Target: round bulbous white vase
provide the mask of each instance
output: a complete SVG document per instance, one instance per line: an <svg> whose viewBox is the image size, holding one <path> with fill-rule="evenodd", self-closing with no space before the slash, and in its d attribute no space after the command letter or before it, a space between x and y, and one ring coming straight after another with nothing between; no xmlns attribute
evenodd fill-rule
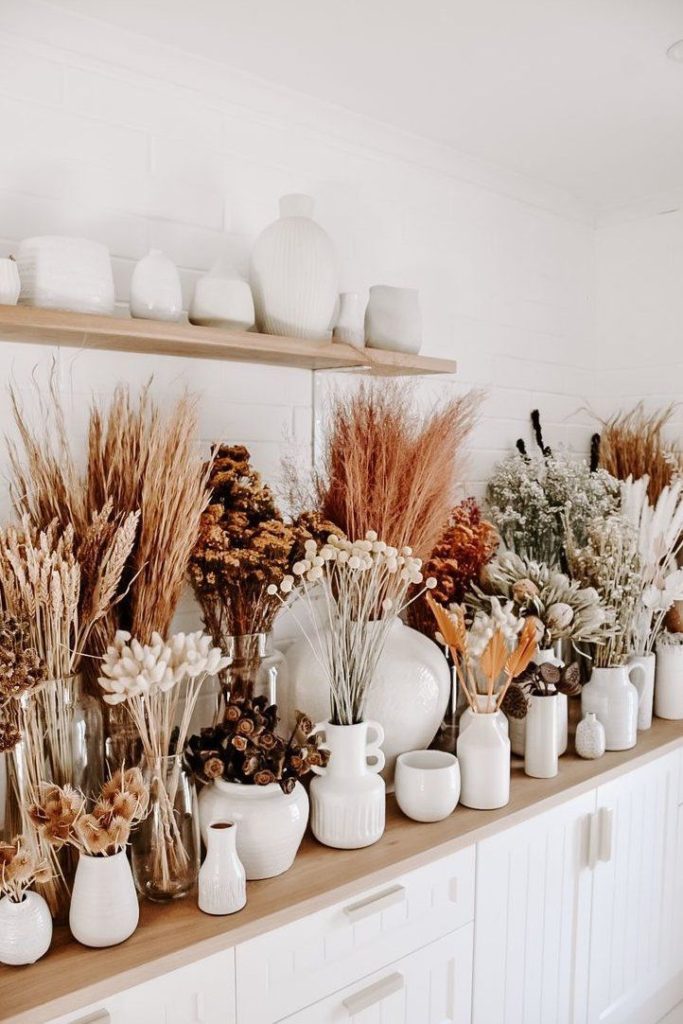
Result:
<svg viewBox="0 0 683 1024"><path fill-rule="evenodd" d="M380 723L385 733L382 747L386 762L383 776L388 785L393 782L396 758L400 753L429 747L439 728L448 704L451 684L448 664L441 650L433 641L396 618L392 622L369 689L365 713L368 718ZM301 709L314 720L321 720L329 715L330 702L329 687L324 674L307 641L301 637L286 650L286 658L289 671L289 691L283 704L283 716L292 725L294 709Z"/></svg>
<svg viewBox="0 0 683 1024"><path fill-rule="evenodd" d="M629 658L628 667L631 681L636 687L639 697L638 721L637 726L639 731L648 730L652 725L656 663L656 657L654 653L643 655L633 655Z"/></svg>
<svg viewBox="0 0 683 1024"><path fill-rule="evenodd" d="M316 724L311 735L321 734L323 738L321 748L330 751L327 767L312 766L315 777L311 784L311 829L316 839L324 845L338 849L359 849L373 844L381 838L385 825L386 788L380 772L384 765L384 756L380 747L384 736L382 727L376 722L370 720L351 725L335 725L327 721Z"/></svg>
<svg viewBox="0 0 683 1024"><path fill-rule="evenodd" d="M44 898L34 891L27 891L21 903L14 902L7 896L0 899L0 963L11 966L18 966L32 964L42 957L50 947L52 936L52 920L48 906Z"/></svg>
<svg viewBox="0 0 683 1024"><path fill-rule="evenodd" d="M228 821L236 824L236 846L237 854L244 867L247 880L270 878L284 873L291 867L305 832L309 816L309 798L303 786L297 782L291 794L285 794L277 783L262 786L228 782L218 779L203 788L199 796L199 819L202 838L207 847L209 826L213 822Z"/></svg>
<svg viewBox="0 0 683 1024"><path fill-rule="evenodd" d="M568 748L568 698L566 694L557 693L557 731L558 755L562 756ZM525 757L526 741L526 717L520 719L510 717L510 737L512 753L521 757ZM559 668L564 667L564 661L555 655L554 650L550 648L537 651L533 662L538 665L546 663L552 664Z"/></svg>
<svg viewBox="0 0 683 1024"><path fill-rule="evenodd" d="M596 759L602 757L605 752L605 729L594 713L588 712L577 725L575 739L575 748L578 755L585 759Z"/></svg>
<svg viewBox="0 0 683 1024"><path fill-rule="evenodd" d="M253 297L250 285L234 268L233 256L226 252L215 263L209 273L202 276L196 283L188 314L190 323L198 325L244 330L251 330L255 323L255 313Z"/></svg>
<svg viewBox="0 0 683 1024"><path fill-rule="evenodd" d="M280 198L280 218L264 230L257 240L252 251L250 276L259 329L266 333L319 340L330 336L337 298L337 268L333 245L324 230L312 219L314 204L310 196L294 194Z"/></svg>
<svg viewBox="0 0 683 1024"><path fill-rule="evenodd" d="M525 742L525 757L524 766L526 775L536 778L554 778L558 773L558 763L559 753L557 720L559 708L558 693L544 695L530 695L526 719Z"/></svg>
<svg viewBox="0 0 683 1024"><path fill-rule="evenodd" d="M369 291L369 300L365 315L365 343L367 347L413 354L419 353L422 342L422 330L419 294L416 289L395 287L383 285L373 285Z"/></svg>
<svg viewBox="0 0 683 1024"><path fill-rule="evenodd" d="M139 905L131 869L125 850L111 856L101 857L80 855L73 885L69 917L69 924L72 934L77 941L88 947L101 948L117 945L131 936L137 928L139 917Z"/></svg>
<svg viewBox="0 0 683 1024"><path fill-rule="evenodd" d="M505 806L510 800L510 741L503 731L494 714L474 713L469 724L459 734L457 744L457 754L461 775L460 803L474 809L488 810Z"/></svg>
<svg viewBox="0 0 683 1024"><path fill-rule="evenodd" d="M0 304L7 305L16 305L20 295L21 287L19 272L16 262L10 258L2 258L0 261Z"/></svg>
<svg viewBox="0 0 683 1024"><path fill-rule="evenodd" d="M198 905L200 910L210 915L226 915L238 912L246 905L246 873L237 853L236 840L238 826L231 822L212 822L207 829L207 854L199 872L198 881Z"/></svg>
<svg viewBox="0 0 683 1024"><path fill-rule="evenodd" d="M678 720L683 719L683 645L663 644L658 642L657 649L654 700L654 712L657 717L672 720Z"/></svg>
<svg viewBox="0 0 683 1024"><path fill-rule="evenodd" d="M159 249L153 249L135 265L131 279L130 288L130 311L133 318L149 319L170 322L178 321L182 312L182 294L180 278L175 264Z"/></svg>
<svg viewBox="0 0 683 1024"><path fill-rule="evenodd" d="M593 712L605 728L606 750L623 750L632 748L637 743L637 728L639 699L637 689L630 680L627 665L599 668L593 667L590 679L583 687L581 697L582 714Z"/></svg>

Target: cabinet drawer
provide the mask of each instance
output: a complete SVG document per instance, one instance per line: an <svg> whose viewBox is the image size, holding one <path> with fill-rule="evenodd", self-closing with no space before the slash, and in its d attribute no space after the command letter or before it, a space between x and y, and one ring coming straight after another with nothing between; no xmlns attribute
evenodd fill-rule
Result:
<svg viewBox="0 0 683 1024"><path fill-rule="evenodd" d="M271 1024L378 970L473 920L475 849L471 847L402 876L390 882L240 945L236 951L238 1020L244 1024Z"/></svg>

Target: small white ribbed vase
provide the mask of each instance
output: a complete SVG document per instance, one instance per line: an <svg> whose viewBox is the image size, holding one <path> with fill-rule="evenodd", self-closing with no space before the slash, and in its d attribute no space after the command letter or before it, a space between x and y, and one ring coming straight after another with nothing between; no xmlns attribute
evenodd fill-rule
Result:
<svg viewBox="0 0 683 1024"><path fill-rule="evenodd" d="M236 843L237 826L230 822L213 822L207 828L207 855L200 869L198 879L198 905L200 910L210 915L225 915L232 914L242 909L246 904L246 872L237 854Z"/></svg>
<svg viewBox="0 0 683 1024"><path fill-rule="evenodd" d="M46 901L37 892L27 891L21 903L14 902L6 896L0 899L0 963L12 966L32 964L44 955L50 947L52 935L52 920Z"/></svg>
<svg viewBox="0 0 683 1024"><path fill-rule="evenodd" d="M596 759L602 757L605 752L605 729L594 713L589 712L577 725L575 740L576 754L585 759Z"/></svg>
<svg viewBox="0 0 683 1024"><path fill-rule="evenodd" d="M630 681L627 665L599 668L594 667L589 681L584 685L581 696L582 713L592 712L604 726L607 750L623 750L632 748L637 743L637 728L639 699L637 689Z"/></svg>
<svg viewBox="0 0 683 1024"><path fill-rule="evenodd" d="M80 855L72 892L69 919L69 925L74 938L83 945L96 948L117 945L132 935L137 927L139 916L139 906L133 877L125 850L112 856L102 857Z"/></svg>
<svg viewBox="0 0 683 1024"><path fill-rule="evenodd" d="M546 695L530 695L526 721L525 744L525 775L536 778L554 778L558 773L558 762L559 752L557 719L559 706L558 693Z"/></svg>
<svg viewBox="0 0 683 1024"><path fill-rule="evenodd" d="M313 766L312 770L318 776L311 782L311 828L316 839L323 844L337 849L356 849L371 845L381 838L385 825L385 784L379 773L385 765L384 756L380 748L384 735L382 728L377 722L368 721L352 725L334 725L328 722L318 723L311 734L324 733L323 748L330 751L329 763L325 768ZM368 738L369 729L373 731L372 739Z"/></svg>

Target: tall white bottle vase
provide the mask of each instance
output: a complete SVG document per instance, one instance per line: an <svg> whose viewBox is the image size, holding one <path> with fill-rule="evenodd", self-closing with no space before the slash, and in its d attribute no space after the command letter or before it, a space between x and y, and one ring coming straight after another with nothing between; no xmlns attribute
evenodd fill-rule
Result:
<svg viewBox="0 0 683 1024"><path fill-rule="evenodd" d="M554 778L558 773L558 759L559 755L557 722L558 706L558 694L541 695L530 696L526 720L525 749L525 772L528 776L536 778Z"/></svg>
<svg viewBox="0 0 683 1024"><path fill-rule="evenodd" d="M246 872L237 854L236 841L237 825L226 821L216 821L207 826L207 855L199 871L198 882L198 905L200 910L210 915L226 915L236 913L246 905Z"/></svg>
<svg viewBox="0 0 683 1024"><path fill-rule="evenodd" d="M178 271L174 263L159 250L153 249L137 263L133 271L130 287L130 309L131 317L171 322L179 320L182 310L182 291Z"/></svg>
<svg viewBox="0 0 683 1024"><path fill-rule="evenodd" d="M683 719L683 644L668 644L658 643L657 648L654 712L657 717L672 720L678 720Z"/></svg>

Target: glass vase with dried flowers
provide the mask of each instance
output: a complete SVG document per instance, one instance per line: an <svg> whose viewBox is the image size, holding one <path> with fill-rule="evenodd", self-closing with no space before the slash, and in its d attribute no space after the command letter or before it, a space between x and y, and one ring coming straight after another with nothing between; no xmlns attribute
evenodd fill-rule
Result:
<svg viewBox="0 0 683 1024"><path fill-rule="evenodd" d="M313 725L305 715L298 713L295 727L288 736L279 735L277 707L268 704L266 697L234 698L226 707L222 721L190 738L185 749L185 759L200 782L205 784L199 796L201 831L206 844L209 824L216 820L231 821L237 825L237 851L249 880L271 877L282 873L291 867L305 831L308 820L309 801L300 780L317 767L324 767L327 761L326 753L319 749L315 738L309 738Z"/></svg>
<svg viewBox="0 0 683 1024"><path fill-rule="evenodd" d="M107 705L124 705L139 736L143 753L142 767L150 795L151 812L134 837L132 859L136 884L141 894L153 900L164 901L186 896L195 883L199 864L198 825L195 807L196 794L193 782L183 763L182 752L186 742L195 705L205 679L223 670L229 661L204 633L176 634L166 643L158 634L152 634L152 644L142 645L128 633L119 631L104 657L99 681Z"/></svg>
<svg viewBox="0 0 683 1024"><path fill-rule="evenodd" d="M50 864L46 859L42 859L33 840L20 835L9 842L0 842L0 963L15 966L33 963L45 954L49 948L52 936L52 919L47 902L38 892L32 890L33 885L46 884L51 876Z"/></svg>
<svg viewBox="0 0 683 1024"><path fill-rule="evenodd" d="M137 926L139 915L138 903L126 850L132 831L146 816L150 796L139 768L117 771L103 786L96 800L90 801L79 791L70 786L60 787L48 784L41 785L39 798L29 811L34 827L47 841L58 849L69 847L77 851L79 858L74 882L68 923L74 938L86 946L103 947L118 944L130 936Z"/></svg>

